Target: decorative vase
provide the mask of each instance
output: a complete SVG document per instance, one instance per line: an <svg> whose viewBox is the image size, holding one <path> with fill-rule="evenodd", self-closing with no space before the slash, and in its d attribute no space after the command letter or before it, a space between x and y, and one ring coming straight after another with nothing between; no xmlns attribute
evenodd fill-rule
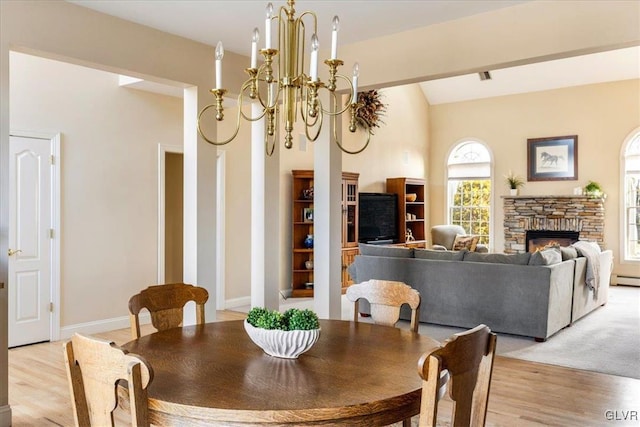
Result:
<svg viewBox="0 0 640 427"><path fill-rule="evenodd" d="M305 268L308 270L312 270L314 267L314 265L313 260L308 260L303 264L305 264Z"/></svg>
<svg viewBox="0 0 640 427"><path fill-rule="evenodd" d="M313 235L311 234L307 234L306 238L305 238L303 243L305 248L309 249L313 248L313 243L314 245L313 239Z"/></svg>
<svg viewBox="0 0 640 427"><path fill-rule="evenodd" d="M309 350L318 340L320 333L320 329L304 330L295 330L287 331L274 329L272 330L263 329L254 327L245 320L244 325L246 331L252 341L257 345L262 348L264 352L272 356L281 358L292 359L298 358L299 355Z"/></svg>

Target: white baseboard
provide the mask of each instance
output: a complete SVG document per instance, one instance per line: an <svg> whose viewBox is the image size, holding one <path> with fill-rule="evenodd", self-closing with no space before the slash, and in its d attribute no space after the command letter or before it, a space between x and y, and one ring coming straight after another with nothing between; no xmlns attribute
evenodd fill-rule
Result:
<svg viewBox="0 0 640 427"><path fill-rule="evenodd" d="M244 297L232 299L227 299L224 304L224 308L227 309L250 305L251 303L251 296L246 296L248 297Z"/></svg>
<svg viewBox="0 0 640 427"><path fill-rule="evenodd" d="M91 334L106 332L119 329L130 328L130 323L129 316L123 316L115 318L106 319L61 327L60 332L60 339L63 340L71 338L74 333ZM150 323L150 317L149 313L140 313L139 318L140 324L146 324Z"/></svg>
<svg viewBox="0 0 640 427"><path fill-rule="evenodd" d="M619 285L623 285L640 286L640 278L638 277L621 276L617 276L617 284Z"/></svg>
<svg viewBox="0 0 640 427"><path fill-rule="evenodd" d="M129 328L130 324L129 315L120 317L77 324L61 327L60 332L60 340L70 339L74 333L91 334L95 334L120 329ZM224 303L224 308L227 309L251 305L251 297L244 297L226 300ZM151 322L149 312L144 312L139 315L140 324L148 324Z"/></svg>
<svg viewBox="0 0 640 427"><path fill-rule="evenodd" d="M0 407L0 427L10 427L12 424L12 414L11 409L9 405L5 405Z"/></svg>

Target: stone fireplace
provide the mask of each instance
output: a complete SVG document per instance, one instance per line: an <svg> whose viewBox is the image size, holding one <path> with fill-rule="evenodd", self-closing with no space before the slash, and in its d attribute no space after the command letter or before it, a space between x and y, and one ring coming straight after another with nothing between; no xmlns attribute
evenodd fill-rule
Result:
<svg viewBox="0 0 640 427"><path fill-rule="evenodd" d="M537 240L542 235L547 234L547 243L551 240L563 239L560 244L564 246L577 239L597 242L604 250L604 199L585 196L503 196L504 202L504 213L505 253L519 253L531 251L530 247L532 236ZM538 246L544 242L533 242ZM527 232L530 233L527 241Z"/></svg>

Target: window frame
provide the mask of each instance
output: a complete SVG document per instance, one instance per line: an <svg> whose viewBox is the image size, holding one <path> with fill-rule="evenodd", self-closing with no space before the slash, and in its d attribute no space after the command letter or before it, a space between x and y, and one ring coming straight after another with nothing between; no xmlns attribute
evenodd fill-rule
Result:
<svg viewBox="0 0 640 427"><path fill-rule="evenodd" d="M482 146L486 151L489 157L489 177L478 177L481 179L488 179L491 190L488 207L489 211L489 218L488 222L489 230L488 238L489 242L489 251L492 251L495 246L496 241L495 228L495 197L496 193L495 186L495 175L494 171L495 163L495 157L493 152L488 144L482 140L472 137L461 139L451 146L446 155L444 161L445 166L444 171L445 176L444 201L444 216L446 223L450 223L450 213L452 210L450 203L451 198L449 192L450 181L460 181L469 179L449 178L450 157L465 144L470 143L476 143Z"/></svg>
<svg viewBox="0 0 640 427"><path fill-rule="evenodd" d="M630 258L627 251L630 235L627 227L629 219L627 217L626 194L626 180L627 176L626 169L626 153L628 149L636 140L640 141L640 126L629 133L622 144L620 154L620 173L619 196L619 201L620 217L619 224L620 264L635 265L640 265L640 256L637 258Z"/></svg>

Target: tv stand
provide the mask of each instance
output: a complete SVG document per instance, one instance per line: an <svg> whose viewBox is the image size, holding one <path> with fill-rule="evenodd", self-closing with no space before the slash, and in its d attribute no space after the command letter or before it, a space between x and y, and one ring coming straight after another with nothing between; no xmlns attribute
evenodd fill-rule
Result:
<svg viewBox="0 0 640 427"><path fill-rule="evenodd" d="M373 245L389 245L394 243L393 239L378 239L380 240L376 240L366 241L365 243Z"/></svg>

